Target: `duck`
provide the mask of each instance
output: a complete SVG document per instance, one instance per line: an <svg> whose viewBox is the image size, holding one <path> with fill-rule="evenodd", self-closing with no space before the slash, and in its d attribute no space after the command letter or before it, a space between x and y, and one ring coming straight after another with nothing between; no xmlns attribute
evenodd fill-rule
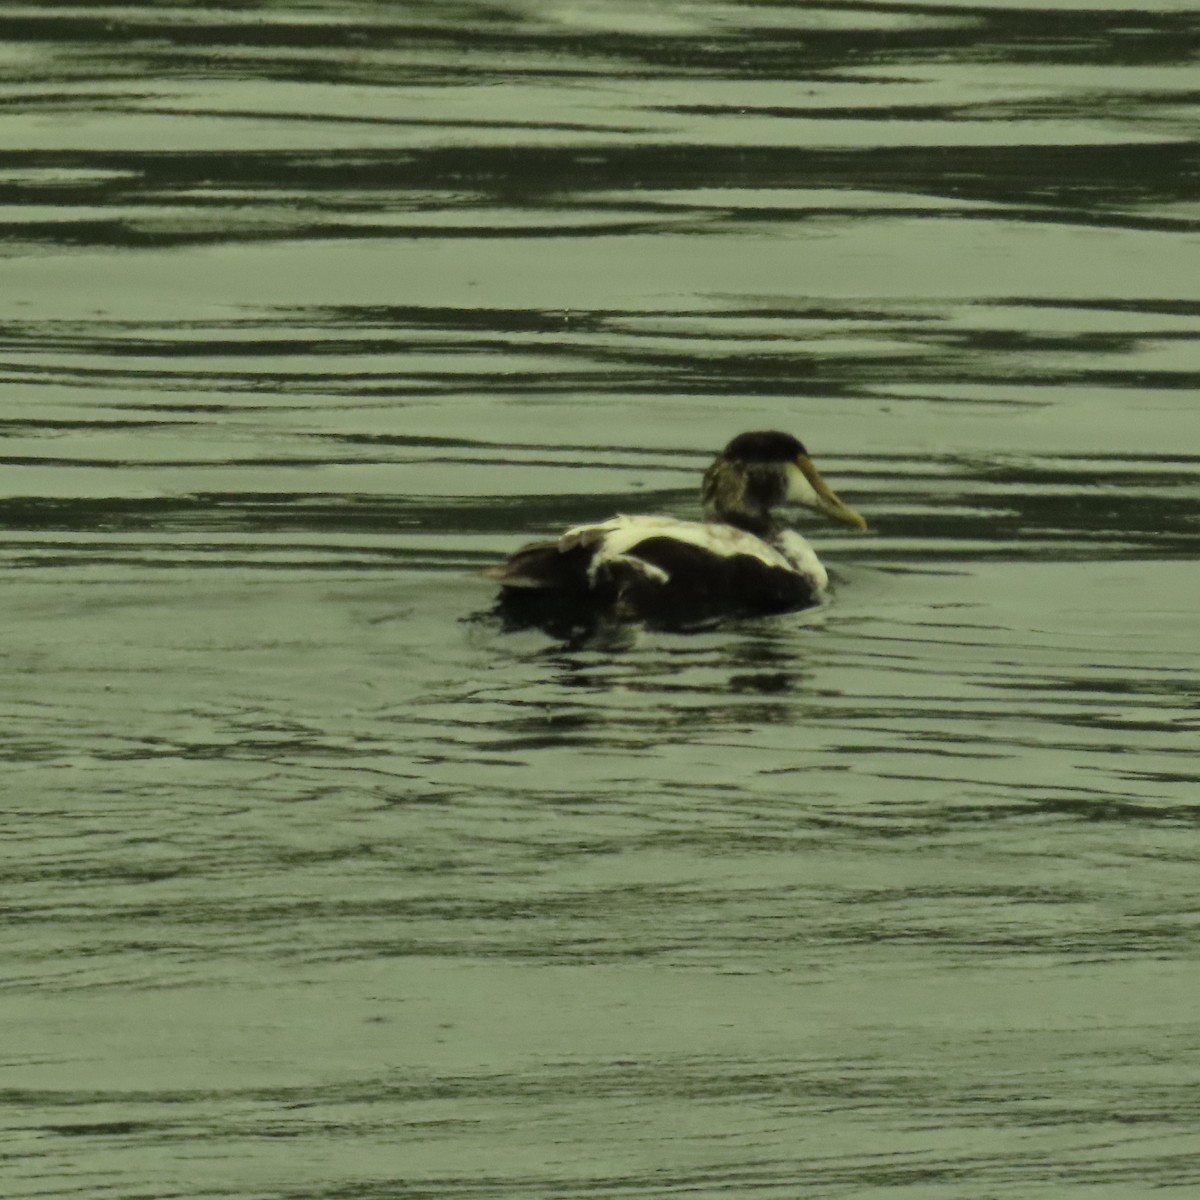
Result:
<svg viewBox="0 0 1200 1200"><path fill-rule="evenodd" d="M809 542L781 522L774 510L796 504L864 532L868 522L838 498L817 469L803 443L789 433L756 430L733 437L704 473L700 493L703 521L660 515L618 515L602 522L572 527L555 539L528 543L501 563L482 569L483 576L500 584L499 613L520 624L567 621L600 616L662 626L689 626L729 616L763 615L801 609L819 602L828 587L828 573Z"/></svg>

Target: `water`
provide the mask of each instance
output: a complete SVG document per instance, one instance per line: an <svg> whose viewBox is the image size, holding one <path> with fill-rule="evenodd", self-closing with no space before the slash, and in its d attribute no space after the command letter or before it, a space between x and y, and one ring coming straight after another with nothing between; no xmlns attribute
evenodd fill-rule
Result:
<svg viewBox="0 0 1200 1200"><path fill-rule="evenodd" d="M1200 482L1200 277L1195 13L1190 4L932 5L369 5L8 7L0 17L2 270L0 362L4 823L0 1086L5 1196L250 1198L715 1196L1120 1198L1194 1192L1200 1182L1196 1080L1200 826L1195 560ZM822 608L686 636L644 633L573 646L499 628L476 570L536 535L618 510L695 514L699 471L733 433L766 426L797 433L872 535L813 527L836 588Z"/></svg>

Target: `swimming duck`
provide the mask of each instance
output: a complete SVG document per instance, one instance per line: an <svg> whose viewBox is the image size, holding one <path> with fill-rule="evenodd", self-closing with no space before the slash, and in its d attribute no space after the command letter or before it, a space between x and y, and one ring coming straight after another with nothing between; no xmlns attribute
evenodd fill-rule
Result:
<svg viewBox="0 0 1200 1200"><path fill-rule="evenodd" d="M703 523L662 516L617 516L604 522L570 528L558 539L527 544L503 563L483 569L483 575L501 584L500 609L508 616L536 621L573 614L603 614L660 624L685 625L724 615L780 612L805 607L817 601L829 583L827 573L810 544L796 532L782 526L771 510L787 504L798 504L865 531L865 519L840 501L821 476L801 442L787 433L763 431L737 435L706 470L702 484Z"/></svg>

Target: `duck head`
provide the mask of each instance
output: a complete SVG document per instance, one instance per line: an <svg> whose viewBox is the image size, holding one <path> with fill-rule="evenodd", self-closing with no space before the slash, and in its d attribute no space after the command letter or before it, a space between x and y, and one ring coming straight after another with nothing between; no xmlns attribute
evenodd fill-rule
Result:
<svg viewBox="0 0 1200 1200"><path fill-rule="evenodd" d="M773 431L742 433L729 443L704 474L701 497L706 517L741 528L761 536L767 536L778 528L771 509L790 504L801 505L860 530L868 528L864 518L839 500L812 462L803 444L789 434Z"/></svg>

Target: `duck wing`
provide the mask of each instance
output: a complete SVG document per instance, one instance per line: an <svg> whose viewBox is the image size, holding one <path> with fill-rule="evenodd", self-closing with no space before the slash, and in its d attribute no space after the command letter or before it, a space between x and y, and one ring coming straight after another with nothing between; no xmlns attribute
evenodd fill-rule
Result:
<svg viewBox="0 0 1200 1200"><path fill-rule="evenodd" d="M796 571L780 554L759 554L754 547L733 548L722 542L713 546L666 535L652 535L637 542L622 553L597 559L593 574L595 588L616 593L621 607L631 615L684 624L722 614L779 612L807 606L819 595L811 578Z"/></svg>
<svg viewBox="0 0 1200 1200"><path fill-rule="evenodd" d="M682 625L726 613L780 612L809 605L817 599L824 585L823 568L819 579L803 569L786 553L754 535L731 526L652 516L619 516L603 523L573 528L557 540L534 542L518 550L504 563L484 569L483 574L502 585L509 597L559 596L566 603L579 602L611 608L624 616Z"/></svg>

